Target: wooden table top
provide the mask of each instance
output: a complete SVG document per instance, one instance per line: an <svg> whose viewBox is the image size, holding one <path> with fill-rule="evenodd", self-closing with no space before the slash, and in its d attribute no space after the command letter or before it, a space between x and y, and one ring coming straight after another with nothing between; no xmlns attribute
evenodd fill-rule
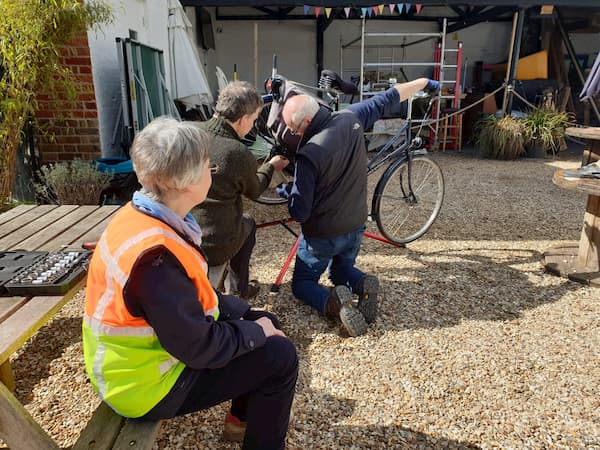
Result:
<svg viewBox="0 0 600 450"><path fill-rule="evenodd" d="M573 137L581 138L583 139L600 140L600 127L586 127L584 128L580 127L569 127L565 129L566 135Z"/></svg>
<svg viewBox="0 0 600 450"><path fill-rule="evenodd" d="M588 178L564 178L563 169L560 169L555 171L553 177L553 183L562 188L586 193L590 195L600 196L600 179Z"/></svg>
<svg viewBox="0 0 600 450"><path fill-rule="evenodd" d="M20 205L0 215L0 251L17 250L56 252L62 250L81 250L82 242L93 242L97 241L108 222L119 207L112 205L108 206L48 205ZM11 297L0 297L0 364L7 360L30 337L40 328L83 286L84 279L75 287L63 296Z"/></svg>

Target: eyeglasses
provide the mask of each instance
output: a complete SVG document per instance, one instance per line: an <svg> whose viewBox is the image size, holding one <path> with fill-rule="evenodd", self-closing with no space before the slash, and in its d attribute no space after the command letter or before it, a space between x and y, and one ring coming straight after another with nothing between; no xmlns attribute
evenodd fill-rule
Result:
<svg viewBox="0 0 600 450"><path fill-rule="evenodd" d="M290 129L290 134L293 136L297 135L297 134L299 130L302 125L302 121L300 121L298 125L293 129Z"/></svg>
<svg viewBox="0 0 600 450"><path fill-rule="evenodd" d="M209 166L210 173L212 174L216 174L218 172L219 168L220 167L216 164L213 164Z"/></svg>

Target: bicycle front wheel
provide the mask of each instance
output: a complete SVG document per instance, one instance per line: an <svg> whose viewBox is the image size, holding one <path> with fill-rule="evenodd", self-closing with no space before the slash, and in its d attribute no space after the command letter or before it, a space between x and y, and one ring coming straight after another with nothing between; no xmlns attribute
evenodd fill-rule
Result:
<svg viewBox="0 0 600 450"><path fill-rule="evenodd" d="M425 234L438 216L444 198L444 181L442 171L436 162L426 157L418 156L412 159L410 163L410 170L408 160L396 165L390 166L384 173L379 181L375 190L372 209L380 232L390 241L401 244L412 242Z"/></svg>
<svg viewBox="0 0 600 450"><path fill-rule="evenodd" d="M268 205L275 205L287 203L287 198L283 198L277 194L275 189L279 184L284 183L292 182L294 178L293 173L293 167L289 168L287 167L281 171L274 171L271 181L268 188L256 199L257 203ZM291 162L290 165L294 166Z"/></svg>

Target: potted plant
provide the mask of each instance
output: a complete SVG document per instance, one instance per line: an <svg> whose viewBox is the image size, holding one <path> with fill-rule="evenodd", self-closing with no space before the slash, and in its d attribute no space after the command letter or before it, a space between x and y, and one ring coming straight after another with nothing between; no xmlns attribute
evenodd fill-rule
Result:
<svg viewBox="0 0 600 450"><path fill-rule="evenodd" d="M570 114L565 112L559 112L550 108L532 109L529 114L523 121L526 130L527 146L527 157L544 158L549 153L556 156L557 152L567 146L564 140L565 132L565 128L573 122Z"/></svg>
<svg viewBox="0 0 600 450"><path fill-rule="evenodd" d="M498 119L495 115L490 115L480 120L476 127L476 142L480 155L485 158L506 159L515 159L525 154L526 131L522 120L509 116Z"/></svg>

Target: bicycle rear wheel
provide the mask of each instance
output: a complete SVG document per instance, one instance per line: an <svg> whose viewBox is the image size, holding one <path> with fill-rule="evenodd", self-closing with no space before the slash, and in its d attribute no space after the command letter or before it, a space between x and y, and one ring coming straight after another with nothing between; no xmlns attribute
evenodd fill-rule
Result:
<svg viewBox="0 0 600 450"><path fill-rule="evenodd" d="M410 186L409 182L409 162L405 161L399 164L390 166L384 173L378 183L374 193L372 210L380 232L389 240L396 243L409 243L423 236L431 226L439 213L444 198L444 181L442 171L436 162L426 157L418 156L412 159L410 165Z"/></svg>

